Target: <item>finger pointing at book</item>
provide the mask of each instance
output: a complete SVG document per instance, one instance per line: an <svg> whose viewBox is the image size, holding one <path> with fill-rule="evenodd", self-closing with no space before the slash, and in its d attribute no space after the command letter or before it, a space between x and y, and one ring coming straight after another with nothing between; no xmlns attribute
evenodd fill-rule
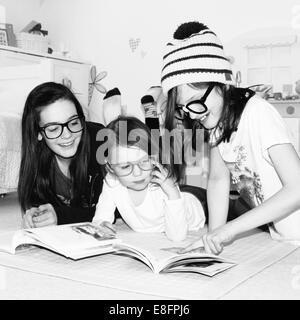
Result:
<svg viewBox="0 0 300 320"><path fill-rule="evenodd" d="M183 248L178 252L181 254L187 253L201 248L204 248L204 245L202 237L201 237L184 248Z"/></svg>
<svg viewBox="0 0 300 320"><path fill-rule="evenodd" d="M217 254L221 253L223 249L223 245L219 238L217 237L212 236L209 234L207 234L202 237L202 238L205 249L206 252L209 253Z"/></svg>
<svg viewBox="0 0 300 320"><path fill-rule="evenodd" d="M202 237L181 250L180 249L180 253L187 253L192 251L196 251L198 249L204 249L206 253L219 254L223 249L223 245L222 245L217 241L206 234Z"/></svg>
<svg viewBox="0 0 300 320"><path fill-rule="evenodd" d="M183 249L181 253L185 253L189 251L194 250L198 248L203 247L207 253L220 254L223 250L224 245L231 241L234 237L234 233L230 230L230 223L227 223L229 224L220 227L214 230L208 232L202 236L197 240Z"/></svg>

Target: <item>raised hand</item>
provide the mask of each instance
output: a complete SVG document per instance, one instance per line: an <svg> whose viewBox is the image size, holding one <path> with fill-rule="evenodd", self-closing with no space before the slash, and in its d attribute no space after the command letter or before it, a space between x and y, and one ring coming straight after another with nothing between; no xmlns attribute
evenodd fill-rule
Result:
<svg viewBox="0 0 300 320"><path fill-rule="evenodd" d="M168 172L161 164L154 160L153 161L154 166L155 164L155 168L152 172L152 178L151 182L153 185L160 186L165 193L168 197L169 200L173 200L181 198L180 197L180 193L177 185L173 178L169 177L168 176Z"/></svg>

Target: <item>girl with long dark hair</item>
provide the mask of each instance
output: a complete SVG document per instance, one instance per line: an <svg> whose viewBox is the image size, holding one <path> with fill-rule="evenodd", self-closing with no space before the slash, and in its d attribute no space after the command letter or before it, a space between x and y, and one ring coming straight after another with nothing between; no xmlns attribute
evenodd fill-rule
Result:
<svg viewBox="0 0 300 320"><path fill-rule="evenodd" d="M181 114L183 123L206 129L210 151L210 167L207 188L207 198L209 219L208 232L187 249L203 245L206 250L215 253L220 253L224 245L232 241L237 235L257 227L267 224L273 239L300 241L300 199L299 192L300 170L300 159L291 143L290 135L282 118L272 105L246 88L235 87L229 59L225 55L223 47L216 34L203 24L196 22L187 22L178 27L171 42L167 44L163 59L162 86L164 93L168 96L166 120L166 127L171 130L176 124L176 114ZM230 200L229 194L233 187L249 208L236 218L227 222Z"/></svg>
<svg viewBox="0 0 300 320"><path fill-rule="evenodd" d="M102 179L101 166L96 159L96 133L104 127L100 124L85 121L83 110L79 102L72 92L64 85L52 82L48 82L37 86L28 95L25 105L22 118L22 151L18 190L19 201L24 214L23 219L24 227L41 227L46 225L72 223L92 220L95 210L95 205L102 189Z"/></svg>

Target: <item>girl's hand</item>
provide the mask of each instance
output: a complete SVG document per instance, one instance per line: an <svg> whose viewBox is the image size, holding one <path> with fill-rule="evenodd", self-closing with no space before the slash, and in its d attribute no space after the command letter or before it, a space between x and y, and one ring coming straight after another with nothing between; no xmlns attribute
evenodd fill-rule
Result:
<svg viewBox="0 0 300 320"><path fill-rule="evenodd" d="M182 250L181 253L186 253L190 251L194 250L200 247L204 247L204 248L207 253L211 253L216 255L220 254L223 250L224 245L229 242L232 241L235 235L231 232L230 228L231 227L227 224L220 227L218 228L205 234L200 238Z"/></svg>
<svg viewBox="0 0 300 320"><path fill-rule="evenodd" d="M43 227L51 225L57 225L57 218L56 213L52 205L48 203L48 204L41 205L37 208L32 208L26 211L24 218L28 223L29 221L29 227L32 228Z"/></svg>
<svg viewBox="0 0 300 320"><path fill-rule="evenodd" d="M28 209L23 216L22 223L22 227L25 229L30 228L34 228L33 218L34 216L39 214L39 209L37 207L33 207L29 209Z"/></svg>
<svg viewBox="0 0 300 320"><path fill-rule="evenodd" d="M161 164L156 161L153 161L155 168L152 172L152 178L151 182L152 184L160 186L165 193L168 197L169 200L175 200L180 198L180 194L177 186L175 182L172 178L168 177L168 172Z"/></svg>

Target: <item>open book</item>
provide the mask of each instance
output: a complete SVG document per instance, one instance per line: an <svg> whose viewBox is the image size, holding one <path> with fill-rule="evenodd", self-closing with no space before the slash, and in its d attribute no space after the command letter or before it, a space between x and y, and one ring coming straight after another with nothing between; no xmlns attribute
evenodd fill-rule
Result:
<svg viewBox="0 0 300 320"><path fill-rule="evenodd" d="M27 245L33 245L45 248L74 260L107 253L112 253L135 258L141 261L151 268L154 273L167 272L191 272L200 273L209 276L213 276L232 267L236 264L221 257L206 253L203 249L193 251L183 254L178 253L187 243L191 239L187 239L184 243L175 243L171 241L162 233L139 233L123 227L117 229L117 237L113 236L104 235L98 227L90 222L72 224L20 230L13 232L0 234L0 251L3 251L14 254L17 248L21 248Z"/></svg>
<svg viewBox="0 0 300 320"><path fill-rule="evenodd" d="M138 233L131 230L118 230L118 238L122 239L120 243L116 245L117 251L113 254L123 255L135 258L141 261L151 268L154 273L192 272L195 273L199 273L211 277L236 265L236 263L215 255L206 253L203 247L183 254L179 253L181 248L185 247L189 239L183 243L174 243L167 239L165 235L161 233Z"/></svg>
<svg viewBox="0 0 300 320"><path fill-rule="evenodd" d="M14 254L18 248L23 248L29 245L34 245L42 247L58 253L64 256L75 260L96 255L107 253L114 251L114 245L120 241L113 236L103 235L96 226L88 222L80 223L39 228L26 229L0 234L0 251L2 251Z"/></svg>

